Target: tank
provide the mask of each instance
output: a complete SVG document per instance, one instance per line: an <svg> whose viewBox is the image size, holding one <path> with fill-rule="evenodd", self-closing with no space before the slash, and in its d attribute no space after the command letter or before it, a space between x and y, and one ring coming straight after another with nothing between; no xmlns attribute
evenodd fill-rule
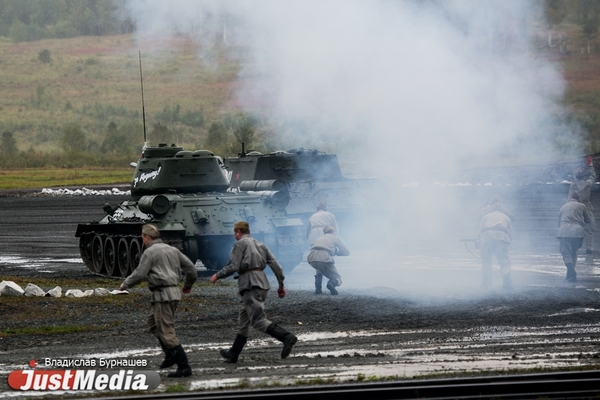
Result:
<svg viewBox="0 0 600 400"><path fill-rule="evenodd" d="M337 156L312 149L296 148L285 151L277 151L266 154L254 151L247 152L243 151L236 157L224 158L224 162L228 169L229 178L231 187L242 191L269 190L286 191L289 196L289 202L286 209L288 215L300 218L305 222L316 210L316 205L321 201L326 202L328 209L338 217L338 221L350 218L354 214L366 208L370 204L369 193L374 193L368 188L376 182L371 179L345 178L342 174Z"/></svg>
<svg viewBox="0 0 600 400"><path fill-rule="evenodd" d="M252 236L267 244L286 272L290 271L302 260L303 226L301 219L287 217L285 209L289 202L289 195L284 191L271 190L251 191L230 191L226 170L223 160L207 150L186 151L181 147L162 144L156 147L148 147L144 149L141 159L134 163L135 171L131 184L131 198L114 207L108 203L104 205L104 217L100 220L77 225L76 235L79 239L80 254L86 266L95 274L103 276L127 276L136 268L144 249L141 240L141 225L150 222L156 224L160 231L162 240L182 251L199 267L199 275L212 274L226 265L234 241L233 232L234 223L241 220L249 222Z"/></svg>

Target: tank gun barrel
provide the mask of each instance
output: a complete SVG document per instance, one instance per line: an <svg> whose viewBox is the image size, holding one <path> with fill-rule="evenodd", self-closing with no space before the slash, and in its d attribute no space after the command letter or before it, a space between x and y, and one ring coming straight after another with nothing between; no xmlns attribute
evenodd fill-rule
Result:
<svg viewBox="0 0 600 400"><path fill-rule="evenodd" d="M267 190L282 191L287 191L288 189L287 185L284 181L280 180L250 180L240 182L239 190L244 191L263 191Z"/></svg>

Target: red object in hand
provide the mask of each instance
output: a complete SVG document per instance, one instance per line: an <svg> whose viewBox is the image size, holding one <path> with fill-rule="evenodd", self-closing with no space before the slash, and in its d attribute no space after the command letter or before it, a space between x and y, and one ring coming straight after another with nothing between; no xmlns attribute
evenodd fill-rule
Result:
<svg viewBox="0 0 600 400"><path fill-rule="evenodd" d="M286 294L286 291L284 287L279 287L277 291L279 298L284 298Z"/></svg>
<svg viewBox="0 0 600 400"><path fill-rule="evenodd" d="M588 155L586 159L586 162L588 166L593 166L593 157L590 155Z"/></svg>

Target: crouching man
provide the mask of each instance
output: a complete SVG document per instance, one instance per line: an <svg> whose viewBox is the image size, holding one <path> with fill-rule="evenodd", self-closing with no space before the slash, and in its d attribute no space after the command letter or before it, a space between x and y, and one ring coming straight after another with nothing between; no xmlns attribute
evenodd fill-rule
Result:
<svg viewBox="0 0 600 400"><path fill-rule="evenodd" d="M334 256L349 256L350 252L336 235L335 229L330 226L326 226L323 230L324 234L315 241L307 258L308 263L316 270L315 281L315 294L322 294L322 279L324 275L329 280L326 286L332 295L339 295L336 287L342 284L341 277L335 266Z"/></svg>

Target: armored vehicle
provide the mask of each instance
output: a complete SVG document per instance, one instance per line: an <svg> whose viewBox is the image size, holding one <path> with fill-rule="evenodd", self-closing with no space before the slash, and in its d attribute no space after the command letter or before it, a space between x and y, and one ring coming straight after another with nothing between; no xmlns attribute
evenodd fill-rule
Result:
<svg viewBox="0 0 600 400"><path fill-rule="evenodd" d="M105 216L101 220L78 225L76 232L83 261L93 273L105 276L126 276L137 267L143 248L141 238L141 225L150 222L156 224L160 231L162 240L179 249L198 265L200 270L210 274L220 269L227 263L229 254L234 241L233 226L236 221L244 220L250 224L252 236L267 244L286 271L290 271L302 260L303 224L299 219L288 218L284 210L290 200L288 194L282 191L268 190L258 192L228 191L228 181L223 160L207 150L186 151L181 147L162 144L157 147L148 147L144 149L141 159L132 165L136 167L131 186L131 198L114 207L108 204L104 205Z"/></svg>
<svg viewBox="0 0 600 400"><path fill-rule="evenodd" d="M236 157L225 158L224 162L228 169L231 187L241 190L269 190L286 191L289 195L289 203L286 208L286 212L305 221L316 211L316 205L321 201L327 202L328 209L341 219L366 207L368 203L369 183L368 179L345 178L342 174L338 160L336 155L321 152L302 148L296 148L285 151L278 151L266 154L254 151L247 152L243 151Z"/></svg>

